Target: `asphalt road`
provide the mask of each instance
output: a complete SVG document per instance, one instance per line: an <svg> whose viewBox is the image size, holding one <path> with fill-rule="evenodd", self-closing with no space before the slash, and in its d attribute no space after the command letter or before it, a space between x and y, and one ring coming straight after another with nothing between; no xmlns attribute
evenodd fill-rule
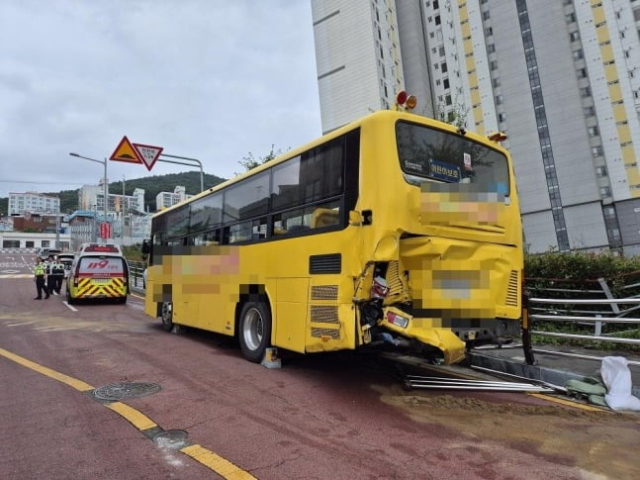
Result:
<svg viewBox="0 0 640 480"><path fill-rule="evenodd" d="M543 397L510 393L458 393L403 390L388 364L352 352L305 356L283 353L283 369L273 371L244 360L233 339L192 330L179 335L165 333L157 322L144 316L141 299L131 296L126 305L94 303L67 306L62 295L34 302L35 286L30 278L4 277L29 271L32 258L13 260L0 255L0 272L19 269L19 273L0 273L0 479L202 479L206 478L315 479L405 479L639 478L640 423L636 416L590 411L553 402ZM109 402L91 395L92 391L117 393L132 388L131 383L160 390L145 396Z"/></svg>

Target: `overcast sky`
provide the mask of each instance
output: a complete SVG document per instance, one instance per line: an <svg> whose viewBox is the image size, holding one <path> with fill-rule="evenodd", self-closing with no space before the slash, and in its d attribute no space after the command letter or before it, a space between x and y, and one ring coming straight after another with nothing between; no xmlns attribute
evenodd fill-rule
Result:
<svg viewBox="0 0 640 480"><path fill-rule="evenodd" d="M237 163L251 151L257 158L266 155L272 146L285 151L320 136L321 132L310 0L0 0L0 198L11 192L37 191L44 192L78 188L84 184L97 184L103 173L102 165L69 156L69 151L100 160L111 155L125 134L131 142L164 147L164 153L201 159L205 172L228 178L244 169ZM108 178L112 181L191 170L179 165L158 162L150 173L144 166L108 161Z"/></svg>

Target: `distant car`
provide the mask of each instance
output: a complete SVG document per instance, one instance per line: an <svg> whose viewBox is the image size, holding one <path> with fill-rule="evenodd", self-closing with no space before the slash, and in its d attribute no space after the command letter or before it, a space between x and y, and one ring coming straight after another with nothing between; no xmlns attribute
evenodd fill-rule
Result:
<svg viewBox="0 0 640 480"><path fill-rule="evenodd" d="M73 253L59 253L61 254L57 254L58 260L62 263L64 264L65 274L66 279L69 275L70 270L75 256Z"/></svg>
<svg viewBox="0 0 640 480"><path fill-rule="evenodd" d="M57 255L63 252L59 249L50 248L42 247L44 248L40 248L37 254L42 260L46 260L50 255Z"/></svg>

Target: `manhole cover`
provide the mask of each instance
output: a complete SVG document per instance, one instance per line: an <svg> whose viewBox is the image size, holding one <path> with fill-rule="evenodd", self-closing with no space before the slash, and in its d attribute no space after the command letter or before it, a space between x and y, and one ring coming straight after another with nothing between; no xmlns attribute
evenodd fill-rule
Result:
<svg viewBox="0 0 640 480"><path fill-rule="evenodd" d="M153 441L161 448L166 449L179 450L188 445L188 432L181 430L169 430L160 433L153 437Z"/></svg>
<svg viewBox="0 0 640 480"><path fill-rule="evenodd" d="M128 398L138 398L154 394L161 390L160 385L152 383L118 383L96 388L92 393L94 397L100 400L111 401L116 401Z"/></svg>

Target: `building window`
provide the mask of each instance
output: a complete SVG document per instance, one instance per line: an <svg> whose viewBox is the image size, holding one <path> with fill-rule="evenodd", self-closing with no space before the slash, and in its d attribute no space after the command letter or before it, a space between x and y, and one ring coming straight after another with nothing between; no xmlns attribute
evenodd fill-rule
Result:
<svg viewBox="0 0 640 480"><path fill-rule="evenodd" d="M580 38L579 33L580 32L576 31L570 33L570 41L576 41Z"/></svg>
<svg viewBox="0 0 640 480"><path fill-rule="evenodd" d="M497 63L498 62L494 60L490 62L490 70L492 71L497 70L498 66Z"/></svg>
<svg viewBox="0 0 640 480"><path fill-rule="evenodd" d="M585 98L591 96L591 92L589 87L584 87L580 89L580 91L581 97Z"/></svg>
<svg viewBox="0 0 640 480"><path fill-rule="evenodd" d="M440 15L437 15L434 20L435 20L435 25L440 25L441 23L441 19Z"/></svg>
<svg viewBox="0 0 640 480"><path fill-rule="evenodd" d="M587 69L585 68L581 68L577 70L578 76L578 78L586 78L587 76Z"/></svg>
<svg viewBox="0 0 640 480"><path fill-rule="evenodd" d="M587 116L595 116L595 107L593 106L589 106L584 108L584 115Z"/></svg>
<svg viewBox="0 0 640 480"><path fill-rule="evenodd" d="M504 113L500 113L499 112L498 117L499 122L506 122L506 114Z"/></svg>
<svg viewBox="0 0 640 480"><path fill-rule="evenodd" d="M499 78L494 78L492 82L493 88L496 88L500 86L500 82Z"/></svg>
<svg viewBox="0 0 640 480"><path fill-rule="evenodd" d="M575 14L573 12L566 15L566 21L569 23L575 22L576 20Z"/></svg>
<svg viewBox="0 0 640 480"><path fill-rule="evenodd" d="M443 86L445 89L449 89L450 88L450 84L448 79L444 79L443 82Z"/></svg>
<svg viewBox="0 0 640 480"><path fill-rule="evenodd" d="M611 191L609 186L605 186L600 188L600 193L602 197L610 197L611 195Z"/></svg>
<svg viewBox="0 0 640 480"><path fill-rule="evenodd" d="M443 73L447 73L448 69L446 62L443 62L441 65L441 72Z"/></svg>
<svg viewBox="0 0 640 480"><path fill-rule="evenodd" d="M448 106L452 104L452 100L451 95L446 95L445 98L445 102L447 106L448 104Z"/></svg>
<svg viewBox="0 0 640 480"><path fill-rule="evenodd" d="M604 217L609 219L614 218L616 217L615 210L613 206L607 206L603 208L604 216Z"/></svg>
<svg viewBox="0 0 640 480"><path fill-rule="evenodd" d="M595 156L602 156L603 154L603 147L599 145L600 146L596 146L592 147L592 154Z"/></svg>
<svg viewBox="0 0 640 480"><path fill-rule="evenodd" d="M487 53L494 53L495 51L495 44L492 43L487 45Z"/></svg>
<svg viewBox="0 0 640 480"><path fill-rule="evenodd" d="M608 176L607 170L605 166L600 166L596 167L596 173L598 177L604 177Z"/></svg>
<svg viewBox="0 0 640 480"><path fill-rule="evenodd" d="M493 34L492 27L489 27L485 29L485 36L491 36Z"/></svg>
<svg viewBox="0 0 640 480"><path fill-rule="evenodd" d="M484 21L485 19L485 21L490 19L490 14L488 10L484 12L483 11L482 17Z"/></svg>
<svg viewBox="0 0 640 480"><path fill-rule="evenodd" d="M502 95L498 95L495 97L495 101L496 105L499 105L503 103L503 97Z"/></svg>
<svg viewBox="0 0 640 480"><path fill-rule="evenodd" d="M588 134L590 137L594 137L599 135L599 130L597 126L592 126L587 128L588 132Z"/></svg>
<svg viewBox="0 0 640 480"><path fill-rule="evenodd" d="M440 46L439 49L439 55L441 56L445 56L445 51L444 46Z"/></svg>

